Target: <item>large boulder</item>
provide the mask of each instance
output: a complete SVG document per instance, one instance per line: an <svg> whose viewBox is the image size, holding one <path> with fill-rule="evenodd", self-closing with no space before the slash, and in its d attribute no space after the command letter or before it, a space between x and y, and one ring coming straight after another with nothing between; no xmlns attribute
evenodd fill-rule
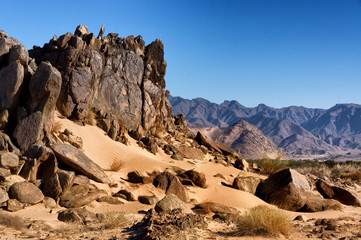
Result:
<svg viewBox="0 0 361 240"><path fill-rule="evenodd" d="M55 153L57 158L64 163L75 170L83 174L93 180L102 183L110 183L111 181L109 177L106 174L101 167L88 158L83 152L76 148L70 145L64 144L56 144L51 146Z"/></svg>
<svg viewBox="0 0 361 240"><path fill-rule="evenodd" d="M40 111L42 114L42 120L45 133L49 134L52 130L54 114L55 109L57 100L59 96L62 82L62 80L60 72L48 62L42 62L37 69L34 75L30 78L29 90L31 99L30 106L30 112L35 112Z"/></svg>
<svg viewBox="0 0 361 240"><path fill-rule="evenodd" d="M168 195L167 195L155 205L155 209L157 212L161 212L168 211L176 209L180 209L185 213L193 213L191 209L181 200L175 195L174 194L170 194Z"/></svg>
<svg viewBox="0 0 361 240"><path fill-rule="evenodd" d="M44 200L44 196L40 189L33 184L29 182L19 182L14 184L10 187L9 194L10 192L10 198L16 199L20 202L23 203L32 204L36 204Z"/></svg>
<svg viewBox="0 0 361 240"><path fill-rule="evenodd" d="M356 195L345 189L335 186L333 186L324 181L320 179L318 179L316 183L316 187L319 193L325 198L330 199L334 199L346 205L348 205L361 206L361 201Z"/></svg>
<svg viewBox="0 0 361 240"><path fill-rule="evenodd" d="M301 209L306 203L308 198L311 194L311 188L305 176L302 175L296 171L291 169L285 169L272 175L268 178L260 183L257 188L256 193L257 196L269 203L274 204L283 209L293 211L297 211Z"/></svg>
<svg viewBox="0 0 361 240"><path fill-rule="evenodd" d="M166 195L172 194L176 195L178 198L185 202L187 202L189 199L188 193L184 186L181 183L177 176L174 175L168 171L166 171L156 177L153 182L154 186L163 190L165 190Z"/></svg>

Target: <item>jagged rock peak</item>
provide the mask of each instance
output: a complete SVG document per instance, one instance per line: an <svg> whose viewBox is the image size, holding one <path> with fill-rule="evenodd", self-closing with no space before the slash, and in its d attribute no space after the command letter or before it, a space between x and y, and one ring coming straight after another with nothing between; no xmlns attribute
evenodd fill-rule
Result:
<svg viewBox="0 0 361 240"><path fill-rule="evenodd" d="M131 130L137 130L141 128L148 132L161 128L169 130L173 120L172 109L166 97L165 84L166 63L164 59L164 43L158 39L146 46L142 36L129 36L125 38L120 37L115 33L110 33L103 37L105 29L103 24L97 37L88 31L88 27L79 24L74 34L66 33L58 38L54 37L46 44L42 48L36 47L29 51L31 57L39 64L43 61L48 61L60 71L62 78L61 92L57 102L57 107L61 114L69 118L80 120L84 120L93 110L99 118L106 118L118 120L119 124Z"/></svg>

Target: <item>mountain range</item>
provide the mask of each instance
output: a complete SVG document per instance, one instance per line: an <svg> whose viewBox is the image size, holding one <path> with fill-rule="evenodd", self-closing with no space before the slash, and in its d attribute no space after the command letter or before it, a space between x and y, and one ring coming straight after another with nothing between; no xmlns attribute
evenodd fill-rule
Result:
<svg viewBox="0 0 361 240"><path fill-rule="evenodd" d="M238 123L240 120L244 120L260 129L264 135L268 137L277 147L282 149L287 156L294 159L307 158L319 158L340 155L357 155L361 153L361 105L355 104L338 104L329 109L308 108L300 106L293 106L281 108L274 108L261 104L252 108L248 108L235 101L225 101L220 104L213 103L203 98L198 98L190 100L179 97L167 96L173 108L174 115L183 114L188 122L189 126L208 127L218 127L222 128L231 127ZM217 138L222 140L222 136L213 136L213 140Z"/></svg>

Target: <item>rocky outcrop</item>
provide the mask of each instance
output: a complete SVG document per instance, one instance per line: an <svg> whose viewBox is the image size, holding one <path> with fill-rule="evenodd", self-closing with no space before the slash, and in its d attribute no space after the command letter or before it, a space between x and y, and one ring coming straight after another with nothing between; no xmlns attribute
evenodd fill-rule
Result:
<svg viewBox="0 0 361 240"><path fill-rule="evenodd" d="M161 40L157 40L146 46L141 36L136 37L130 36L126 38L118 37L118 34L111 33L102 38L104 31L104 25L96 39L94 33L89 33L86 26L79 26L74 34L68 33L52 40L41 48L36 46L29 52L39 65L43 61L48 61L60 71L62 76L62 84L60 96L57 102L57 106L62 115L80 120L85 119L91 111L96 112L100 118L116 119L122 125L131 130L136 130L140 127L149 133L153 129L170 129L172 124L172 109L166 97L164 78L167 64L164 59L164 46Z"/></svg>

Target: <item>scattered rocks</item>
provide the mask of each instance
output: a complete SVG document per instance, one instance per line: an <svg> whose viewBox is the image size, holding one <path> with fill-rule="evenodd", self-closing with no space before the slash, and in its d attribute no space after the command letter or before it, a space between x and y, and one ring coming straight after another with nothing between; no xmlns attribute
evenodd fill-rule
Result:
<svg viewBox="0 0 361 240"><path fill-rule="evenodd" d="M68 208L76 208L81 207L99 198L100 196L100 191L96 190L95 191L91 191L90 187L87 185L73 185L72 187L62 193L60 197L60 203L59 201L60 206L62 206Z"/></svg>
<svg viewBox="0 0 361 240"><path fill-rule="evenodd" d="M105 202L109 204L113 204L116 205L121 204L125 204L117 198L116 197L108 196L104 196L97 199L98 202Z"/></svg>
<svg viewBox="0 0 361 240"><path fill-rule="evenodd" d="M237 159L234 164L234 168L235 167L241 170L245 171L249 171L249 166L248 162L244 159Z"/></svg>
<svg viewBox="0 0 361 240"><path fill-rule="evenodd" d="M112 195L116 197L121 197L127 200L128 201L136 201L136 196L135 198L134 194L127 190L123 190L125 189L121 190L119 190L116 194Z"/></svg>
<svg viewBox="0 0 361 240"><path fill-rule="evenodd" d="M174 175L168 171L166 171L156 177L153 182L154 186L163 190L165 190L166 195L170 194L174 194L180 199L186 203L189 199L188 193L184 186L183 186L178 178Z"/></svg>
<svg viewBox="0 0 361 240"><path fill-rule="evenodd" d="M128 181L132 183L140 183L144 184L153 183L154 177L150 176L145 176L141 175L138 171L131 171L133 172L129 172L127 176L128 176Z"/></svg>

